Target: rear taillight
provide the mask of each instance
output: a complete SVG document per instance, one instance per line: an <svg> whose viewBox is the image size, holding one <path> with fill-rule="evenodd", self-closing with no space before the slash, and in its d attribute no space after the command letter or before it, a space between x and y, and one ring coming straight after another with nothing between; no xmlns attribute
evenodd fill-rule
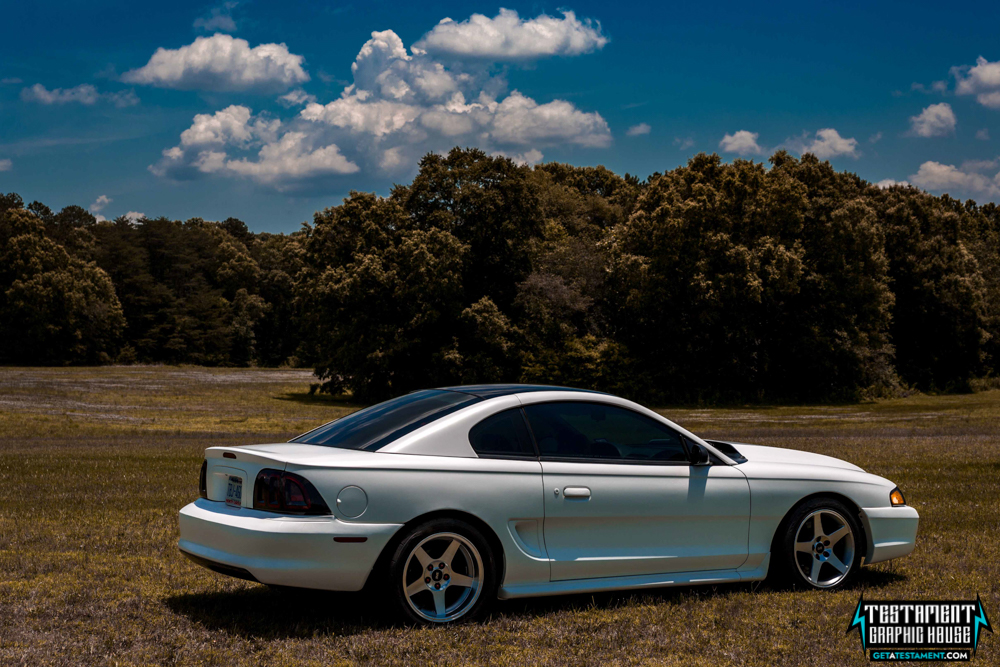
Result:
<svg viewBox="0 0 1000 667"><path fill-rule="evenodd" d="M303 515L332 515L331 511L316 489L308 480L297 474L273 469L262 469L255 479L253 508L273 512Z"/></svg>
<svg viewBox="0 0 1000 667"><path fill-rule="evenodd" d="M207 459L203 461L200 469L199 480L199 489L200 497L206 499L208 498L207 491Z"/></svg>

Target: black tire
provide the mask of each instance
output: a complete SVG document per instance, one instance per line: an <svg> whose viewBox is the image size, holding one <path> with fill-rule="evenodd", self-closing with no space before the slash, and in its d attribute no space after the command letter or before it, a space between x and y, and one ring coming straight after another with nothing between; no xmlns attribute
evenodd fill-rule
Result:
<svg viewBox="0 0 1000 667"><path fill-rule="evenodd" d="M826 590L837 590L849 585L859 572L866 547L866 537L855 509L834 498L819 497L805 501L795 508L782 524L775 538L772 571L776 580L796 587ZM820 531L816 531L817 516L820 524ZM849 532L842 532L845 525Z"/></svg>
<svg viewBox="0 0 1000 667"><path fill-rule="evenodd" d="M407 622L425 625L440 625L477 619L495 600L498 586L497 560L489 543L478 529L457 519L443 518L433 520L412 529L401 540L384 571L388 578L385 589L398 615ZM407 586L405 582L409 582L411 593L407 594ZM415 551L419 545L423 555ZM429 562L420 561L429 555ZM450 559L448 555L449 549L453 550Z"/></svg>

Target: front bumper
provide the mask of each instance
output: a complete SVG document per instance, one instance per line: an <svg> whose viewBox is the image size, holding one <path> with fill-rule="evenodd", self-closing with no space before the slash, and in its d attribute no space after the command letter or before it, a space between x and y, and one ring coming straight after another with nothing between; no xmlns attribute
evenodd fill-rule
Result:
<svg viewBox="0 0 1000 667"><path fill-rule="evenodd" d="M332 517L307 517L285 516L243 508L229 508L222 502L200 499L179 510L180 538L178 544L180 550L207 567L234 576L233 571L245 571L258 581L267 584L340 591L356 591L361 589L382 550L401 525L397 524L372 524L345 522ZM333 538L354 538L354 541L340 542Z"/></svg>
<svg viewBox="0 0 1000 667"><path fill-rule="evenodd" d="M867 533L870 537L866 557L866 564L876 563L907 555L914 550L919 518L917 511L909 506L893 507L863 508L861 514Z"/></svg>

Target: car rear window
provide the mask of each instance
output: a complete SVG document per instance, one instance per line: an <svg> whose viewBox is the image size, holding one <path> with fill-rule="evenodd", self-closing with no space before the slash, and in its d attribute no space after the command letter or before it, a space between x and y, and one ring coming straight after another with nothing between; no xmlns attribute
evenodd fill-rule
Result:
<svg viewBox="0 0 1000 667"><path fill-rule="evenodd" d="M349 449L375 451L419 428L451 413L482 400L478 397L458 392L437 390L421 390L360 410L295 438L291 442Z"/></svg>

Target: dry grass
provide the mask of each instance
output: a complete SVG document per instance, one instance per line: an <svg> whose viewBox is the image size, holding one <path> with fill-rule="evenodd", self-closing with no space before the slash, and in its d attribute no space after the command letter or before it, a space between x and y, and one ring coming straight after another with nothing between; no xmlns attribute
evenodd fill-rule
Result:
<svg viewBox="0 0 1000 667"><path fill-rule="evenodd" d="M856 406L665 410L666 415L705 435L810 450L846 458L899 483L923 517L916 553L892 566L866 568L854 589L837 593L793 592L741 585L555 598L501 603L485 622L442 629L395 627L375 612L378 603L353 595L279 591L214 575L188 562L176 552L176 511L197 494L197 472L202 449L210 445L280 440L357 407L307 395L308 372L134 367L95 369L0 369L0 664L121 665L162 664L279 665L402 664L796 665L819 660L828 665L865 664L856 635L843 635L860 590L876 598L973 598L978 591L996 622L1000 606L1000 390L965 396L917 397ZM986 637L976 659L983 664L1000 663L1000 638Z"/></svg>

